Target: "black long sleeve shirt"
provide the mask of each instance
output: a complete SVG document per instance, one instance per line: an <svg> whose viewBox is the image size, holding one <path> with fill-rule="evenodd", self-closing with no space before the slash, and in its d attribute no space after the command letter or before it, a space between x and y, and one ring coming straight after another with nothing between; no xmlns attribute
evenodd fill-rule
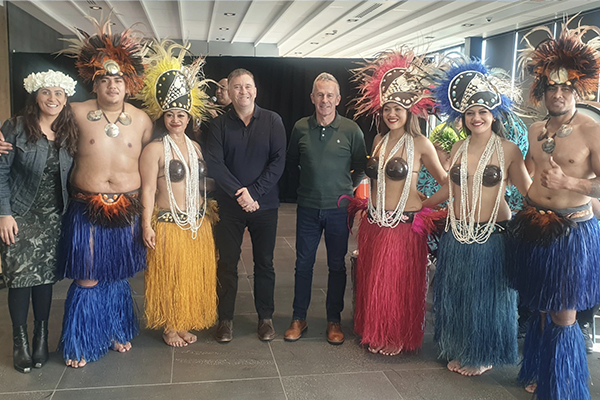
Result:
<svg viewBox="0 0 600 400"><path fill-rule="evenodd" d="M285 167L286 139L285 129L281 118L278 114L255 105L254 113L248 126L240 119L234 109L214 119L211 123L206 145L207 152L208 175L214 179L217 187L215 195L215 199L236 199L235 193L241 188L246 187L253 199L258 201L261 210L277 208L279 204L278 183Z"/></svg>

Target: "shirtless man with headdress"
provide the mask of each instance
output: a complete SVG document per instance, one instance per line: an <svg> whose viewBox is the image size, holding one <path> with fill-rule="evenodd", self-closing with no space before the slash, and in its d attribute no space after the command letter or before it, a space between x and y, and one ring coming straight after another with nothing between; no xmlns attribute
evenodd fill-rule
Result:
<svg viewBox="0 0 600 400"><path fill-rule="evenodd" d="M81 78L92 82L97 98L72 105L80 132L71 177L71 199L63 223L59 263L59 268L64 268L64 276L73 279L65 304L62 338L60 344L67 365L77 368L101 357L111 348L122 353L131 349L130 339L139 331L128 279L145 267L145 252L139 221L142 209L138 196L141 183L138 162L143 147L151 138L152 124L146 113L127 103L125 97L135 94L142 86L143 67L141 38L130 30L112 34L109 21L102 26L96 24L98 31L93 37L80 31L79 39L73 39L66 53L77 57L76 65Z"/></svg>
<svg viewBox="0 0 600 400"><path fill-rule="evenodd" d="M529 130L530 147L526 162L534 177L524 208L513 220L511 229L515 236L514 246L509 253L515 257L512 274L515 286L519 291L521 304L534 311L525 341L522 367L518 378L532 391L537 390L538 399L569 399L578 400L590 398L588 383L589 376L583 336L576 320L577 311L588 309L600 302L600 230L591 208L591 199L600 197L600 126L587 116L577 113L576 102L594 94L598 86L599 55L597 39L584 44L581 37L590 30L598 32L598 28L582 26L569 30L566 21L559 38L554 38L548 29L550 38L535 47L529 46L522 54L522 65L535 79L530 91L531 103L538 104L543 100L550 117L545 121L534 123Z"/></svg>

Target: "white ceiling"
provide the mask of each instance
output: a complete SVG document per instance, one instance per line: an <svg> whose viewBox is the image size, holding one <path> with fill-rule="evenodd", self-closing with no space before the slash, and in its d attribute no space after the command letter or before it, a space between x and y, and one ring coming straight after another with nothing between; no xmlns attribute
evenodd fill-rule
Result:
<svg viewBox="0 0 600 400"><path fill-rule="evenodd" d="M124 1L116 0L58 1L21 0L12 2L64 35L70 35L73 26L92 32L91 23L84 18L87 14L99 19L113 9L114 30L120 31L136 23L142 23L137 27L149 36L162 38L183 39L204 44L203 50L211 55L227 53L235 55L235 48L272 48L270 55L289 57L315 57L354 58L369 57L384 49L406 44L430 51L435 51L464 43L464 37L475 36L488 37L562 16L600 7L600 1L584 0L468 0L352 1L204 1L190 0L164 1L146 0ZM103 10L92 10L96 5Z"/></svg>

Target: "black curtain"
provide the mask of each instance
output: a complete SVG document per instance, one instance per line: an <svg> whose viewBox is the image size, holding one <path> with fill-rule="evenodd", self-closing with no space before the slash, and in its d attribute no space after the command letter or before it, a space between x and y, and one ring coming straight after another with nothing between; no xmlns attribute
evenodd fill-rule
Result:
<svg viewBox="0 0 600 400"><path fill-rule="evenodd" d="M357 96L357 90L350 82L351 75L350 69L357 67L357 60L347 59L317 59L249 57L207 57L204 69L206 77L217 81L225 77L235 68L245 68L254 74L257 90L257 102L261 107L275 111L282 117L288 137L294 124L297 120L314 112L314 106L310 100L313 81L320 72L328 72L335 76L340 84L342 99L338 108L339 114L353 119L353 112L348 103ZM74 78L78 78L73 58L36 53L11 53L11 92L13 114L19 112L24 106L27 94L23 87L23 79L32 72L39 72L52 69L64 72ZM295 201L297 182L291 181L289 172L286 171L280 183L280 198L285 201ZM362 118L357 121L363 130L368 149L370 149L376 131L370 119ZM92 86L78 79L77 92L71 101L81 101L92 98L91 90ZM214 95L214 85L208 93Z"/></svg>

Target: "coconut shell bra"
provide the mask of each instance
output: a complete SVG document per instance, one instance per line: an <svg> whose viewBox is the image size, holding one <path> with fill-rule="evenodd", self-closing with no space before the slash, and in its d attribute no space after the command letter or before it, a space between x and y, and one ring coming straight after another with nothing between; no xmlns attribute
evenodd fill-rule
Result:
<svg viewBox="0 0 600 400"><path fill-rule="evenodd" d="M394 157L388 161L385 167L385 172L387 177L392 180L397 181L406 179L408 172L408 165L406 161L401 157ZM365 172L368 177L372 179L377 179L377 174L379 161L379 157L372 157L368 160Z"/></svg>
<svg viewBox="0 0 600 400"><path fill-rule="evenodd" d="M487 165L484 170L483 175L482 182L483 186L488 187L493 187L497 185L502 179L502 172L498 166L494 165ZM453 183L460 186L460 165L456 164L450 170L449 176Z"/></svg>

